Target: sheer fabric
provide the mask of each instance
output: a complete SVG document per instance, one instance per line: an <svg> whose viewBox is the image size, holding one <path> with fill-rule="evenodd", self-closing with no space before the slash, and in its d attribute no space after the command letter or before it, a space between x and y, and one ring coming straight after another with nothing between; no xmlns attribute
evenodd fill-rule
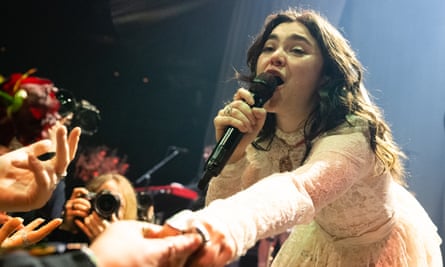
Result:
<svg viewBox="0 0 445 267"><path fill-rule="evenodd" d="M252 147L248 148L246 157L235 163L226 166L220 176L214 178L210 183L206 201L210 208L198 212L198 216L203 216L224 228L227 236L232 238L237 250L237 255L241 256L260 239L283 232L293 227L292 232L273 262L273 266L417 266L443 266L439 246L441 241L436 228L423 208L407 190L394 182L390 174L383 171L369 145L367 124L355 119L335 130L321 136L314 141L312 150L304 165L299 167L306 146L296 146L289 151L289 148L300 142L303 137L301 131L294 133L284 133L278 130L270 151L258 151ZM293 171L280 173L279 159L288 153L294 167ZM242 190L246 191L242 194L236 194ZM223 202L217 199L227 199Z"/></svg>

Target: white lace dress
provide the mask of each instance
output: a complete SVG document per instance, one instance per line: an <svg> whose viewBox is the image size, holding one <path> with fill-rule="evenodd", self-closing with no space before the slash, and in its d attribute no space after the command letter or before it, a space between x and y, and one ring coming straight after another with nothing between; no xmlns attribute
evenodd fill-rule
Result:
<svg viewBox="0 0 445 267"><path fill-rule="evenodd" d="M381 174L374 154L369 146L367 126L356 122L355 127L344 126L320 137L314 142L310 155L303 166L299 166L305 149L304 145L300 144L303 137L301 133L286 134L278 130L269 151L259 151L250 146L245 158L233 164L227 165L219 176L214 178L210 183L207 198L208 208L197 212L197 216L203 216L208 220L225 228L226 234L236 244L237 256L241 256L260 239L280 233L292 227L292 232L273 262L273 266L287 267L316 266L343 266L347 267L378 266L442 267L442 259L439 247L441 240L434 225L425 211L413 196L406 189L395 183L389 173ZM280 165L290 165L294 168L288 172L280 172ZM236 193L244 190L243 194Z"/></svg>

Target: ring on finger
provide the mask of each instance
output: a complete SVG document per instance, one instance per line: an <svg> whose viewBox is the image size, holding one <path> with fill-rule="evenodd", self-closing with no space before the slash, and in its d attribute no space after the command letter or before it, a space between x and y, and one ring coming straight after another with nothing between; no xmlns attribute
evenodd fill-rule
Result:
<svg viewBox="0 0 445 267"><path fill-rule="evenodd" d="M21 238L24 246L29 246L31 243L28 238L27 233L25 231L21 231Z"/></svg>

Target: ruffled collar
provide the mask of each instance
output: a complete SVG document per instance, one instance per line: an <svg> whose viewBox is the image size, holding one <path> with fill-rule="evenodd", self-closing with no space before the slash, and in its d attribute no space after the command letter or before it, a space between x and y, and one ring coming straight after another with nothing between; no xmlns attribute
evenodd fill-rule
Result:
<svg viewBox="0 0 445 267"><path fill-rule="evenodd" d="M276 128L275 135L277 137L283 141L287 144L291 146L297 145L298 144L302 142L303 139L304 141L303 129L301 128L294 132L290 132L288 133Z"/></svg>

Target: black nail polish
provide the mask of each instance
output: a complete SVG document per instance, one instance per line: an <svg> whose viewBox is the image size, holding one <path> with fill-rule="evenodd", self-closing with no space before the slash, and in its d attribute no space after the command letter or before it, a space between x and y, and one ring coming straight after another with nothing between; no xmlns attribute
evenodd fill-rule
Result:
<svg viewBox="0 0 445 267"><path fill-rule="evenodd" d="M41 161L46 161L52 159L55 155L57 153L53 152L48 152L44 153L36 157Z"/></svg>

